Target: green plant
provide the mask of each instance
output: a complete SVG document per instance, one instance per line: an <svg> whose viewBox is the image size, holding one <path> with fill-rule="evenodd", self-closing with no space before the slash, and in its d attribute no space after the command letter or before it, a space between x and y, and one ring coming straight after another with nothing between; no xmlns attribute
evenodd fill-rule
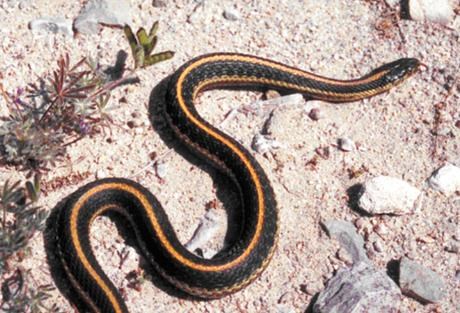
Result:
<svg viewBox="0 0 460 313"><path fill-rule="evenodd" d="M135 63L135 68L144 68L152 65L156 63L170 59L174 56L174 52L170 51L166 51L158 53L151 55L157 43L158 39L156 34L158 30L159 22L154 22L148 34L147 33L144 28L139 28L135 36L130 26L126 25L124 27L124 31L130 46L133 56Z"/></svg>
<svg viewBox="0 0 460 313"><path fill-rule="evenodd" d="M32 312L45 312L56 311L57 307L49 308L42 303L49 297L49 292L55 288L49 285L41 285L35 288L28 285L26 279L29 272L11 264L10 259L21 260L24 256L26 247L29 241L37 231L43 230L45 220L47 215L45 211L34 205L40 194L40 180L37 174L32 181L27 181L22 188L19 182L12 184L6 182L0 192L0 277L4 278L1 284L2 301L0 304L0 310L3 312L13 313Z"/></svg>
<svg viewBox="0 0 460 313"><path fill-rule="evenodd" d="M20 187L18 182L10 185L8 181L4 184L3 188L0 192L0 259L4 265L0 269L0 275L3 271L7 266L7 261L11 256L25 248L30 238L38 231L42 230L44 226L44 221L47 215L45 211L34 205L39 196L40 190L39 177L36 175L33 182L28 181L24 187Z"/></svg>
<svg viewBox="0 0 460 313"><path fill-rule="evenodd" d="M56 62L58 66L48 78L41 80L39 85L34 84L30 85L26 95L24 89L18 89L13 95L4 91L0 84L0 89L8 107L9 113L0 127L0 151L5 162L11 164L19 165L26 169L37 171L46 170L64 155L67 146L85 137L98 133L112 121L108 112L108 104L111 91L116 87L127 82L133 78L121 78L113 80L111 76L105 73L97 62L84 58L71 67L69 58L67 54Z"/></svg>

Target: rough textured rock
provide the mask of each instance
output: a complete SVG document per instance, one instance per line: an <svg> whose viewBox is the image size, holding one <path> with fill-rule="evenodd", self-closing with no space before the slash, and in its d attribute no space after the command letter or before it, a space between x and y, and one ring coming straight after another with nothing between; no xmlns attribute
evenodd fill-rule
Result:
<svg viewBox="0 0 460 313"><path fill-rule="evenodd" d="M129 1L123 0L93 0L88 2L78 17L74 20L74 26L77 31L82 33L93 34L99 32L99 24L116 25L122 26L123 25L132 23L131 12Z"/></svg>
<svg viewBox="0 0 460 313"><path fill-rule="evenodd" d="M401 294L397 285L386 275L385 271L375 269L375 268L367 263L362 262L355 265L351 268L340 269L333 278L328 281L325 289L320 293L316 302L313 307L313 313L363 313L398 312L401 299Z"/></svg>
<svg viewBox="0 0 460 313"><path fill-rule="evenodd" d="M62 33L68 36L73 36L72 21L61 17L42 17L34 20L29 23L29 28L34 32L39 32L41 31L55 34Z"/></svg>
<svg viewBox="0 0 460 313"><path fill-rule="evenodd" d="M455 166L451 164L447 164L435 171L428 181L430 187L447 195L451 195L457 191L460 191L460 168Z"/></svg>
<svg viewBox="0 0 460 313"><path fill-rule="evenodd" d="M432 22L435 22L443 24L447 24L454 18L454 13L452 8L448 0L409 0L409 13L412 19L418 21L428 20Z"/></svg>
<svg viewBox="0 0 460 313"><path fill-rule="evenodd" d="M336 220L332 220L323 223L323 227L324 226L329 236L337 238L343 248L351 255L353 263L368 262L368 259L364 247L364 241L361 235L357 234L355 226L351 223L346 221Z"/></svg>
<svg viewBox="0 0 460 313"><path fill-rule="evenodd" d="M397 178L385 176L378 176L364 183L362 193L358 203L359 207L370 214L394 214L399 215L412 213L414 209L414 204L420 193L420 191L403 180Z"/></svg>
<svg viewBox="0 0 460 313"><path fill-rule="evenodd" d="M400 262L399 284L403 294L410 296L424 303L428 303L439 302L445 294L445 288L444 283L437 273L407 258L402 258Z"/></svg>

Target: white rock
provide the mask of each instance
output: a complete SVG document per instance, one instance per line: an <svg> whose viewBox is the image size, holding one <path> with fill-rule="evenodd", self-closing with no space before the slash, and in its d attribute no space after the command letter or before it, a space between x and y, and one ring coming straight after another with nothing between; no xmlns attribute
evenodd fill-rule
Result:
<svg viewBox="0 0 460 313"><path fill-rule="evenodd" d="M355 143L350 139L345 137L338 139L338 145L340 149L341 150L347 152L353 151L356 147Z"/></svg>
<svg viewBox="0 0 460 313"><path fill-rule="evenodd" d="M447 164L435 171L429 179L428 182L431 188L441 192L448 196L456 192L456 191L460 191L460 168L455 166L451 164Z"/></svg>
<svg viewBox="0 0 460 313"><path fill-rule="evenodd" d="M72 21L61 17L42 17L34 20L29 23L29 28L34 32L38 32L42 31L55 34L62 33L68 36L73 36Z"/></svg>
<svg viewBox="0 0 460 313"><path fill-rule="evenodd" d="M236 9L232 8L228 8L226 9L225 9L223 14L225 19L232 21L235 21L240 19L241 17L241 15Z"/></svg>
<svg viewBox="0 0 460 313"><path fill-rule="evenodd" d="M123 0L91 0L86 5L74 22L75 29L82 33L93 34L98 32L100 23L110 25L119 25L132 24L131 9L129 1Z"/></svg>
<svg viewBox="0 0 460 313"><path fill-rule="evenodd" d="M409 13L412 19L417 21L421 21L426 20L443 24L448 24L453 19L454 15L453 9L448 0L409 0Z"/></svg>
<svg viewBox="0 0 460 313"><path fill-rule="evenodd" d="M363 186L363 192L358 203L360 208L371 214L386 214L386 213L399 215L412 213L414 209L414 205L421 192L416 188L401 179L387 176L378 176L367 181Z"/></svg>
<svg viewBox="0 0 460 313"><path fill-rule="evenodd" d="M252 148L256 151L261 154L264 154L274 149L280 148L281 144L275 140L268 138L265 136L261 134L256 134L253 139L252 144Z"/></svg>

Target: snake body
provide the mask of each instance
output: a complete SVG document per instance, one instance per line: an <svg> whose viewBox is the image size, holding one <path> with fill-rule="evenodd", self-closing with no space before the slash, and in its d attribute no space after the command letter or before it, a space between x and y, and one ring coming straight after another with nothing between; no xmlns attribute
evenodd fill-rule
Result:
<svg viewBox="0 0 460 313"><path fill-rule="evenodd" d="M234 182L240 196L242 220L238 239L211 259L201 258L190 252L180 243L161 204L147 189L132 181L120 178L111 178L95 181L79 189L67 198L59 209L57 220L54 227L58 259L64 271L64 279L75 293L75 303L80 311L105 312L128 312L125 302L117 289L108 278L97 261L90 246L89 228L96 217L109 211L118 212L127 220L134 230L140 249L146 258L163 277L173 285L189 294L204 298L218 298L237 291L251 283L267 266L275 250L279 228L277 208L274 193L266 174L252 155L237 141L208 123L196 111L194 101L199 93L207 89L234 87L252 89L256 88L273 89L286 93L301 92L310 98L338 102L347 102L367 98L386 91L398 84L417 71L420 64L418 60L409 58L401 59L387 64L358 79L346 81L326 78L279 63L254 56L232 53L217 53L198 57L186 63L173 74L168 85L165 102L166 117L177 138L199 156L218 168Z"/></svg>

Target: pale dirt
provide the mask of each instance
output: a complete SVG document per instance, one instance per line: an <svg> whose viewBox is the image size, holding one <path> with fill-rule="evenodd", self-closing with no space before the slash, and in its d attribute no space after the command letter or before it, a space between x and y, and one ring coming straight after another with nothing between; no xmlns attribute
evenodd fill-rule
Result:
<svg viewBox="0 0 460 313"><path fill-rule="evenodd" d="M301 105L275 110L271 128L272 137L283 145L265 157L252 151L272 182L279 205L281 230L279 246L271 263L259 279L242 291L219 300L201 301L178 298L159 288L158 279L146 280L138 291L127 287L126 274L139 268L138 256L133 248L126 247L113 224L103 217L97 221L93 231L100 262L117 286L123 288L131 312L304 312L313 298L304 289L319 291L335 270L346 265L337 258L338 242L327 237L320 227L320 221L330 219L359 220L361 234L365 235L369 254L375 266L384 269L388 262L406 255L440 274L447 286L447 295L439 304L423 305L407 297L402 300L401 312L458 312L459 282L454 275L460 268L459 255L444 250L458 230L460 199L459 194L447 197L427 189L425 181L445 160L460 166L460 129L453 126L459 119L459 16L448 26L402 20L387 28L384 35L376 30L376 25L385 22L384 6L371 5L372 1L333 0L327 1L209 1L197 8L196 1L169 1L166 8L153 8L150 1L133 1L134 29L160 20L160 38L158 50L176 50L174 59L139 72L140 84L116 89L112 98L114 125L112 133L82 140L69 149L69 159L61 163L44 177L45 181L87 172L90 176L75 184L70 184L50 192L40 200L45 208L52 209L58 201L94 178L97 171L104 171L107 175L134 179L150 189L164 206L181 240L188 241L205 212L206 204L215 199L219 181L213 181L209 174L173 150L162 158L168 168L163 180L157 177L148 154L155 151L160 157L170 149L152 127L148 115L149 98L153 87L192 57L216 51L242 52L269 58L320 74L338 78L359 77L377 66L400 57L418 57L429 67L397 88L369 100L341 105L319 103L325 118L315 122L310 119ZM53 35L33 36L27 26L28 22L39 16L63 16L74 19L84 1L37 1L23 9L0 9L0 70L5 88L11 91L54 69L56 58L67 52L74 62L87 55L98 56L104 64L113 64L118 50L130 51L120 29L104 28L98 35L69 38ZM423 191L423 198L416 213L409 216L362 217L347 204L347 189L376 175L389 175L404 179ZM250 92L213 91L200 96L199 111L214 125L218 125L229 111L260 99L263 94ZM268 114L238 113L221 127L249 148L253 137L260 132ZM31 271L35 284L52 283L43 247L42 235L33 238L31 255L20 264ZM436 155L432 157L435 104L445 101L441 126L448 135L440 138ZM359 144L360 149L346 154L335 147L338 137L349 137ZM319 146L330 146L330 159L320 159L315 169L306 165ZM56 289L48 303L57 303L64 313L74 311ZM241 14L241 20L226 21L222 15L224 8L234 6ZM1 168L1 181L22 176L11 168ZM131 130L127 125L133 112L139 113L142 126ZM369 171L354 179L349 178L347 169L359 169L363 164ZM119 271L120 253L124 248L129 251L128 259ZM449 95L443 85L452 78L458 80ZM379 235L372 229L383 223L388 231ZM383 253L375 252L372 246L376 240L383 246ZM126 97L126 103L117 100Z"/></svg>

